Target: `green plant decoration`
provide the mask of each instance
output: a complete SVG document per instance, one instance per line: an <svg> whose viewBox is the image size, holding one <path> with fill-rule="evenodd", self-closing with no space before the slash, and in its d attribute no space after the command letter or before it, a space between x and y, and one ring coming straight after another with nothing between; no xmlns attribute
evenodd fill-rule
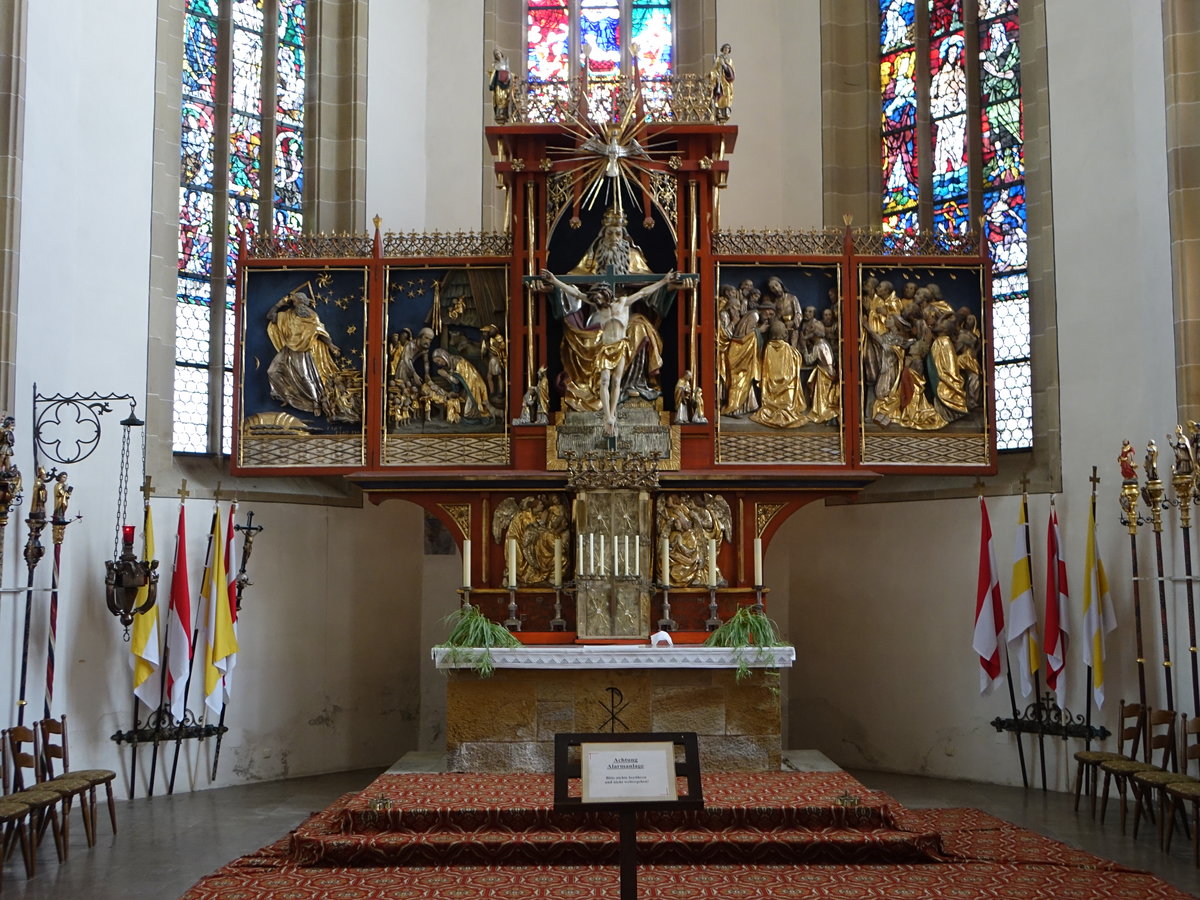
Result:
<svg viewBox="0 0 1200 900"><path fill-rule="evenodd" d="M745 606L739 608L729 619L712 632L705 642L705 646L734 649L734 657L738 663L735 678L739 683L753 674L749 662L768 660L767 648L791 645L781 637L778 625L756 606ZM778 671L767 673L778 677ZM751 647L756 655L750 657Z"/></svg>
<svg viewBox="0 0 1200 900"><path fill-rule="evenodd" d="M511 648L522 646L507 628L486 618L477 606L465 605L448 615L445 621L453 626L445 642L437 646L451 649L444 658L452 663L467 662L474 668L480 677L489 677L495 671L490 648Z"/></svg>

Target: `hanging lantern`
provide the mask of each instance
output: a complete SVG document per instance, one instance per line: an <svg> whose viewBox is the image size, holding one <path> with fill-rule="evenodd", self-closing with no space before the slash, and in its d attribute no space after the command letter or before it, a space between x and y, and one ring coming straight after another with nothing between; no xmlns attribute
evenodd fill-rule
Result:
<svg viewBox="0 0 1200 900"><path fill-rule="evenodd" d="M149 611L155 604L159 574L157 570L159 560L139 560L133 548L135 532L135 526L125 524L122 528L122 551L116 560L106 561L106 602L111 613L119 618L123 626L128 629L132 623L134 616ZM140 605L136 605L139 593L144 587L147 591L146 598Z"/></svg>
<svg viewBox="0 0 1200 900"><path fill-rule="evenodd" d="M145 613L153 607L156 601L158 578L158 560L140 560L134 550L135 526L124 524L127 506L131 427L143 427L144 423L131 409L130 415L120 423L123 428L118 490L117 527L117 539L120 543L120 553L114 545L114 559L106 561L105 589L107 605L111 613L119 618L126 631L126 640L135 615ZM139 603L139 593L145 589L144 599ZM145 463L145 445L143 439L143 470Z"/></svg>

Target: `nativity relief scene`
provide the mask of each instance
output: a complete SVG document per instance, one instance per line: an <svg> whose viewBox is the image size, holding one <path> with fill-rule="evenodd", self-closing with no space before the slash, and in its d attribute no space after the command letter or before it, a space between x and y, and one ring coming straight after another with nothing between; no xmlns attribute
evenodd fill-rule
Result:
<svg viewBox="0 0 1200 900"><path fill-rule="evenodd" d="M722 230L721 200L737 157L733 49L725 43L704 74L665 80L585 70L577 80L533 84L513 74L506 50L495 47L483 84L495 123L484 128L504 206L504 228L495 232L414 233L376 228L373 234L248 240L241 253L235 470L243 474L341 475L377 502L400 496L417 502L448 529L463 552L460 609L477 611L524 643L639 642L658 631L685 645L702 642L742 609L767 610L770 595L762 571L763 549L790 514L813 500L854 493L886 473L986 474L996 460L987 250L975 233L901 234L845 224L807 229Z"/></svg>

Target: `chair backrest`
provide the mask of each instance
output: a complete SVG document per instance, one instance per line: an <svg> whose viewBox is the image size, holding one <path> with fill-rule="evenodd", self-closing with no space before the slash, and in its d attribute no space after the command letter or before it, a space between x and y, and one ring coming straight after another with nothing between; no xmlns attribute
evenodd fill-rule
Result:
<svg viewBox="0 0 1200 900"><path fill-rule="evenodd" d="M39 733L41 748L41 758L45 777L50 778L69 772L69 758L65 713L60 719L48 718L35 722L35 728ZM61 764L61 773L55 770Z"/></svg>
<svg viewBox="0 0 1200 900"><path fill-rule="evenodd" d="M1182 714L1182 757L1181 772L1187 775L1191 760L1200 760L1200 716L1189 719L1186 714Z"/></svg>
<svg viewBox="0 0 1200 900"><path fill-rule="evenodd" d="M1173 710L1163 710L1150 710L1147 719L1147 727L1150 732L1150 758L1145 761L1153 763L1153 750L1161 750L1160 763L1160 768L1178 771L1177 741L1176 724L1179 715Z"/></svg>
<svg viewBox="0 0 1200 900"><path fill-rule="evenodd" d="M25 726L13 726L7 730L7 741L12 769L12 790L19 791L31 787L41 780L41 768L38 763L39 755L38 736L35 730Z"/></svg>
<svg viewBox="0 0 1200 900"><path fill-rule="evenodd" d="M1131 758L1136 758L1141 743L1145 719L1143 707L1137 703L1127 703L1122 700L1120 704L1117 752Z"/></svg>

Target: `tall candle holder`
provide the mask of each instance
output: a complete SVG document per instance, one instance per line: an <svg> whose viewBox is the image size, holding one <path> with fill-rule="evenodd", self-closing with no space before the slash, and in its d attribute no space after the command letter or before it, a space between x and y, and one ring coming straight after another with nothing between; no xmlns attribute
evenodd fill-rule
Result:
<svg viewBox="0 0 1200 900"><path fill-rule="evenodd" d="M705 622L705 627L707 631L714 631L722 625L724 621L718 616L717 599L717 588L715 584L709 585L709 616Z"/></svg>
<svg viewBox="0 0 1200 900"><path fill-rule="evenodd" d="M522 621L518 615L518 609L516 600L517 592L516 585L508 585L509 598L508 609L508 617L503 624L510 632L517 632L522 630Z"/></svg>
<svg viewBox="0 0 1200 900"><path fill-rule="evenodd" d="M765 612L763 601L764 587L760 583L755 586L755 602L753 608L755 612L761 614Z"/></svg>
<svg viewBox="0 0 1200 900"><path fill-rule="evenodd" d="M662 582L659 586L662 592L662 616L657 623L659 631L673 632L677 630L679 624L672 618L669 598L670 592L670 585Z"/></svg>
<svg viewBox="0 0 1200 900"><path fill-rule="evenodd" d="M470 594L471 596L471 587L467 585L458 589L458 593L460 597L460 608L465 609L471 607Z"/></svg>
<svg viewBox="0 0 1200 900"><path fill-rule="evenodd" d="M550 629L554 632L564 632L566 629L566 622L562 615L561 600L564 589L563 585L559 584L554 586L554 594L555 598L554 611L554 616L550 623Z"/></svg>

